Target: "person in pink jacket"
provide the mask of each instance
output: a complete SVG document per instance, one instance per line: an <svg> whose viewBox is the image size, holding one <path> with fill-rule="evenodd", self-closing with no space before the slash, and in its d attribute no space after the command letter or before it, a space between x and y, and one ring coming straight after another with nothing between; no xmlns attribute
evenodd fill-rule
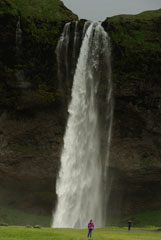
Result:
<svg viewBox="0 0 161 240"><path fill-rule="evenodd" d="M92 232L94 229L94 224L92 220L90 220L90 222L88 224L88 238L90 235L90 239L92 236Z"/></svg>

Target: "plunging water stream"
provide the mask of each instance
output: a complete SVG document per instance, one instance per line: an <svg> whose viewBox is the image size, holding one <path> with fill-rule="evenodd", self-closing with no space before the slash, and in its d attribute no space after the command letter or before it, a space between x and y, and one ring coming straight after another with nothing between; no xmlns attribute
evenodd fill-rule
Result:
<svg viewBox="0 0 161 240"><path fill-rule="evenodd" d="M16 45L18 53L19 53L22 42L22 36L21 23L21 19L19 15L16 27Z"/></svg>
<svg viewBox="0 0 161 240"><path fill-rule="evenodd" d="M24 71L22 65L21 67L22 63L23 54L22 47L23 43L22 45L23 40L22 37L21 20L21 19L19 15L18 20L16 26L16 35L15 33L16 41L16 57L17 65L19 65L19 66L15 72L15 75L17 80L17 84L19 87L19 88L23 89L27 89L31 84L26 80Z"/></svg>
<svg viewBox="0 0 161 240"><path fill-rule="evenodd" d="M109 37L99 23L85 24L85 28L83 32L84 36L76 69L73 82L71 101L68 109L69 115L64 138L64 144L61 156L61 165L59 175L56 186L56 191L58 198L57 208L53 215L53 220L52 227L68 227L85 228L89 219L93 219L97 227L103 227L105 224L105 218L104 214L107 195L105 189L107 164L109 156L109 148L111 135L112 117L113 108L112 105L112 89L111 78L110 55L110 48ZM101 103L100 95L103 88L106 90L106 101ZM105 132L101 133L103 128L101 125L105 122L101 120L106 118L106 123ZM62 37L56 50L60 49L60 44L62 44ZM63 35L64 36L67 34L68 24ZM102 155L102 145L106 149ZM100 104L105 105L104 109L100 108ZM102 82L106 85L101 88ZM101 142L104 137L104 144Z"/></svg>

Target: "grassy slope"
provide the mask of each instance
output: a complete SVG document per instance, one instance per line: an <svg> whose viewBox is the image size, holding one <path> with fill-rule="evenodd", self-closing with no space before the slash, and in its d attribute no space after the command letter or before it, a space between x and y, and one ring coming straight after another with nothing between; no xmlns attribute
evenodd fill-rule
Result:
<svg viewBox="0 0 161 240"><path fill-rule="evenodd" d="M122 224L120 225L126 225L128 220L128 219L132 219L133 221L133 225L141 227L153 225L151 226L160 227L161 227L161 210L152 210L154 211L149 211L138 213L137 214L125 217L122 217L122 219L120 223Z"/></svg>
<svg viewBox="0 0 161 240"><path fill-rule="evenodd" d="M110 18L110 21L114 22L115 20L116 22L121 19L128 20L142 19L143 20L150 20L156 17L160 17L161 15L161 9L156 10L146 11L145 11L135 15L129 14L131 15L125 14L117 15Z"/></svg>
<svg viewBox="0 0 161 240"><path fill-rule="evenodd" d="M1 45L0 54L0 78L5 80L10 87L10 91L6 90L6 84L0 83L0 105L4 107L9 107L15 103L19 105L17 108L21 110L25 107L29 108L46 106L54 103L57 97L57 93L53 93L53 82L56 81L56 71L55 50L57 42L62 30L64 23L70 21L77 19L77 16L67 9L60 0L0 0L0 36L1 34L0 41ZM19 90L14 91L12 87L19 85L13 76L17 69L25 69L26 73L26 78L30 81L32 86L35 85L33 89L22 95ZM16 60L15 34L18 15L21 15L21 23L23 43L21 49L23 53L19 61ZM23 98L19 101L21 97Z"/></svg>
<svg viewBox="0 0 161 240"><path fill-rule="evenodd" d="M45 228L43 229L29 229L22 227L2 227L0 230L1 239L4 240L12 240L10 239L19 240L48 240L52 239L57 240L83 240L87 239L87 230L83 230L63 229L49 229ZM104 239L113 240L143 240L159 240L161 237L161 233L155 232L127 232L126 233L124 229L113 229L113 231L109 231L108 229L95 229L93 233L93 238L91 239L100 240L106 240ZM115 231L117 232L112 232Z"/></svg>
<svg viewBox="0 0 161 240"><path fill-rule="evenodd" d="M137 114L139 113L142 119L144 118L144 108L150 109L150 105L148 102L146 105L146 100L144 99L144 95L150 99L151 99L150 93L148 94L151 90L149 86L156 86L156 88L161 86L160 75L161 77L161 27L160 23L161 19L161 9L157 10L151 11L146 11L136 15L120 15L109 18L106 21L108 27L107 28L113 44L113 80L117 84L117 89L121 89L123 96L137 96L134 103L129 102L129 106L134 104L133 112L137 109ZM146 221L156 224L157 220L157 214L151 215L151 212L148 218L144 218L137 216L140 220L140 222L146 224ZM147 158L141 160L142 167L149 168L148 164L152 164L152 160ZM141 125L141 120L140 122L141 129L145 129L147 127ZM120 90L116 90L118 95ZM151 204L149 201L149 209ZM155 221L152 220L151 217L155 219ZM138 210L139 212L139 206L137 206ZM140 133L136 133L140 136ZM154 216L154 215L156 215L156 220ZM137 132L137 129L134 130ZM145 214L141 214L142 216Z"/></svg>
<svg viewBox="0 0 161 240"><path fill-rule="evenodd" d="M59 0L11 0L0 0L0 5L1 7L0 14L5 12L4 11L12 12L13 14L16 13L16 10L21 13L22 17L28 17L28 16L36 18L43 20L52 21L65 21L75 19L77 19L77 16L64 6L64 4Z"/></svg>
<svg viewBox="0 0 161 240"><path fill-rule="evenodd" d="M51 222L51 216L47 215L30 214L19 210L8 208L4 206L0 206L0 223L6 223L10 226L15 225L19 225L23 226L30 225L39 225L45 227L49 227ZM147 225L148 227L152 226L157 228L161 228L161 210L156 210L152 211L148 211L139 213L134 215L130 215L125 217L121 217L121 219L120 220L116 219L110 224L117 226L121 226L126 228L128 220L129 219L131 219L133 223L131 227L144 227L144 229Z"/></svg>
<svg viewBox="0 0 161 240"><path fill-rule="evenodd" d="M0 224L3 223L7 223L9 226L14 225L22 225L20 226L32 225L30 226L39 225L45 227L50 227L51 217L51 216L40 214L42 215L38 214L27 213L23 211L11 208L5 207L6 206L1 206L0 209Z"/></svg>
<svg viewBox="0 0 161 240"><path fill-rule="evenodd" d="M112 17L108 19L109 23L110 23L114 24L115 30L114 32L111 32L112 36L116 42L120 42L121 40L121 44L126 46L130 48L132 50L136 49L136 51L145 50L150 49L151 51L155 50L156 51L161 51L161 45L160 34L157 30L157 20L161 18L161 9L154 11L148 11L135 15L120 15Z"/></svg>
<svg viewBox="0 0 161 240"><path fill-rule="evenodd" d="M159 68L157 67L161 65L161 32L160 27L161 9L153 11L148 11L135 15L120 15L109 18L108 17L104 23L108 23L108 31L110 36L113 43L113 50L114 60L113 64L114 78L116 82L121 82L124 84L128 83L128 87L130 81L136 82L145 81L143 80L150 81L153 77L153 81L158 81L158 77L160 74L158 71ZM125 87L122 85L123 88L127 88ZM147 77L145 80L145 75Z"/></svg>

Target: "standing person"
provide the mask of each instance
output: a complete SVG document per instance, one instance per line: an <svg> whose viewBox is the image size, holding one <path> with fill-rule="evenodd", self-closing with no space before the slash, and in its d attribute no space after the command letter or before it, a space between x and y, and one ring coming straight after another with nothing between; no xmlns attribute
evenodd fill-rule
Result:
<svg viewBox="0 0 161 240"><path fill-rule="evenodd" d="M132 222L131 220L128 220L128 231L130 231Z"/></svg>
<svg viewBox="0 0 161 240"><path fill-rule="evenodd" d="M94 228L94 224L92 220L90 220L90 222L88 224L88 238L90 235L90 239L92 236L92 232Z"/></svg>

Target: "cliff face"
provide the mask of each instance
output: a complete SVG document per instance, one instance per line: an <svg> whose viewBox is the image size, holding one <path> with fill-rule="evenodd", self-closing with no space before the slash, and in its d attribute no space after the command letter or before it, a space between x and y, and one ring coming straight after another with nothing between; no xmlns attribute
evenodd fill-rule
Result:
<svg viewBox="0 0 161 240"><path fill-rule="evenodd" d="M161 195L159 192L161 185L161 153L160 149L161 139L161 126L160 122L161 110L161 28L160 24L161 16L161 10L145 12L138 15L132 16L125 15L113 17L106 20L103 24L105 28L110 34L112 45L112 63L115 104L113 133L110 166L113 178L111 179L112 183L111 204L116 211L120 209L123 213L139 211L141 209L153 209L161 207Z"/></svg>
<svg viewBox="0 0 161 240"><path fill-rule="evenodd" d="M77 19L77 16L64 7L64 6L59 0L51 1L46 1L46 11L43 12L43 5L41 0L37 7L33 4L29 5L20 1L11 1L1 0L0 3L1 8L0 15L0 32L1 36L0 41L0 64L1 68L0 77L1 77L0 88L1 93L0 98L0 106L1 108L19 111L25 111L25 109L35 109L48 106L56 101L59 97L56 91L57 69L55 52L56 46L64 25L66 22ZM48 14L52 14L52 8L53 10L53 15L49 15L49 19L47 19Z"/></svg>
<svg viewBox="0 0 161 240"><path fill-rule="evenodd" d="M0 199L0 203L12 207L16 207L36 212L51 213L52 208L56 198L55 193L55 179L58 171L60 154L67 113L62 104L62 96L57 89L57 67L55 49L59 38L65 23L69 21L76 20L77 16L73 14L70 10L66 9L62 2L57 0L51 1L37 1L37 5L29 3L31 1L16 1L0 0L0 177L1 181L0 188L1 194Z"/></svg>
<svg viewBox="0 0 161 240"><path fill-rule="evenodd" d="M59 161L67 116L66 107L62 102L66 101L66 89L63 96L57 89L57 68L55 52L56 45L62 31L65 22L78 19L75 15L65 8L60 1L53 1L53 12L48 11L52 9L51 2L46 0L47 11L43 11L43 2L38 6L32 5L25 8L21 1L12 0L0 0L0 105L0 189L1 193L0 203L12 207L18 207L30 211L50 213L53 206L56 201L55 188L55 181L59 166ZM117 16L106 20L103 25L111 37L112 51L112 63L115 105L113 131L108 188L110 182L112 191L110 196L109 203L112 215L120 209L122 213L133 212L145 208L161 208L161 195L159 191L161 184L161 152L159 147L161 142L161 127L160 123L161 107L161 29L160 25L161 11L153 11L134 16ZM19 34L21 41L16 38L16 30ZM18 32L18 21L22 32ZM84 21L80 25L81 32Z"/></svg>

